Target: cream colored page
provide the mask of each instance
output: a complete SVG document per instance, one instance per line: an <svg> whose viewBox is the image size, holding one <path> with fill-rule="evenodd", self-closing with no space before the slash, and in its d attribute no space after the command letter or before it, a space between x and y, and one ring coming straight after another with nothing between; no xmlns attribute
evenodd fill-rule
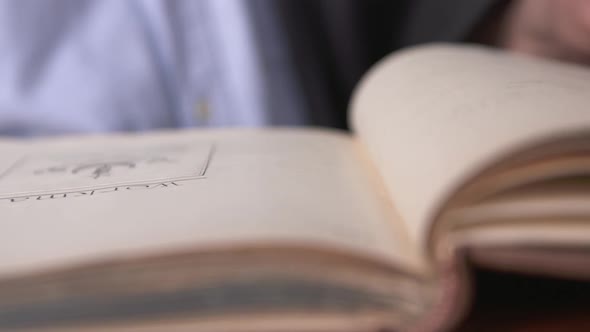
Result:
<svg viewBox="0 0 590 332"><path fill-rule="evenodd" d="M353 139L341 133L313 130L274 130L198 131L142 136L63 139L46 143L31 143L1 154L0 165L8 171L0 179L0 275L15 274L86 261L128 257L210 246L227 246L276 244L315 245L351 251L409 265L404 255L404 234L396 233L391 224L392 210L371 181L371 168L365 164Z"/></svg>
<svg viewBox="0 0 590 332"><path fill-rule="evenodd" d="M384 60L365 78L357 92L353 105L353 127L369 149L381 172L393 201L410 229L412 239L423 248L429 222L438 206L460 181L484 165L510 150L533 141L576 130L590 129L590 71L579 67L568 66L520 56L502 54L485 48L432 45L401 52Z"/></svg>

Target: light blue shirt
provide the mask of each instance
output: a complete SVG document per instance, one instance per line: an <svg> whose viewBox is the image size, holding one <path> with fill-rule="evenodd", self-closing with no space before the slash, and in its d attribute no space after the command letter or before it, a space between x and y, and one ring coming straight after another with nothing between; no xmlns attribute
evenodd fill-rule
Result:
<svg viewBox="0 0 590 332"><path fill-rule="evenodd" d="M301 97L279 27L263 1L256 6L247 1L218 0L4 0L0 2L0 135L36 135L72 132L132 131L169 127L213 126L260 126L276 124L300 125L306 123Z"/></svg>

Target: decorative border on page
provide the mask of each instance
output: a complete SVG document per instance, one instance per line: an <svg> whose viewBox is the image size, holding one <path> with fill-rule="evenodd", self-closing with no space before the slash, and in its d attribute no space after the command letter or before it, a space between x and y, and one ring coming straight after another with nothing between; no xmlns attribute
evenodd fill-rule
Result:
<svg viewBox="0 0 590 332"><path fill-rule="evenodd" d="M216 150L215 144L210 143L205 145L196 146L177 146L174 153L132 153L131 157L121 158L121 151L111 154L102 154L101 158L80 156L63 160L53 157L49 159L38 156L34 157L26 156L19 159L0 173L0 201L18 202L28 200L41 200L95 195L119 191L149 189L178 186L178 182L192 180L205 179ZM42 181L42 177L52 177L51 181L61 178L78 183L78 185L63 186L57 181L53 187L35 190L33 181ZM134 178L133 172L141 168L148 169L153 168L152 172L164 171L169 176L158 176L143 178ZM9 188L18 188L22 186L34 187L29 190L16 191ZM111 176L115 176L119 180L109 181ZM52 183L41 183L41 187L46 187ZM184 163L184 170L177 165Z"/></svg>

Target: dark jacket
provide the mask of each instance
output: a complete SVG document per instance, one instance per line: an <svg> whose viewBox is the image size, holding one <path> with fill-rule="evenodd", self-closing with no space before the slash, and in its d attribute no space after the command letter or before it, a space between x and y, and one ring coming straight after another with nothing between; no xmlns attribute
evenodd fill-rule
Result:
<svg viewBox="0 0 590 332"><path fill-rule="evenodd" d="M347 128L347 106L353 89L361 77L370 66L389 53L404 46L435 41L466 41L479 23L498 1L490 0L295 0L274 0L274 7L285 29L294 64L305 95L310 122L314 125Z"/></svg>

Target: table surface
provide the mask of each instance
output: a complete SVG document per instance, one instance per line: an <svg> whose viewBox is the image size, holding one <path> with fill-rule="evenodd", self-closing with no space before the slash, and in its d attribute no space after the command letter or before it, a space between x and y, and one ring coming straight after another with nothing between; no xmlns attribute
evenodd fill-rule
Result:
<svg viewBox="0 0 590 332"><path fill-rule="evenodd" d="M455 330L459 332L482 332L493 331L522 332L526 331L543 332L581 331L590 332L590 282L579 280L563 280L533 276L509 274L480 269L473 272L476 293L472 310L460 327Z"/></svg>

